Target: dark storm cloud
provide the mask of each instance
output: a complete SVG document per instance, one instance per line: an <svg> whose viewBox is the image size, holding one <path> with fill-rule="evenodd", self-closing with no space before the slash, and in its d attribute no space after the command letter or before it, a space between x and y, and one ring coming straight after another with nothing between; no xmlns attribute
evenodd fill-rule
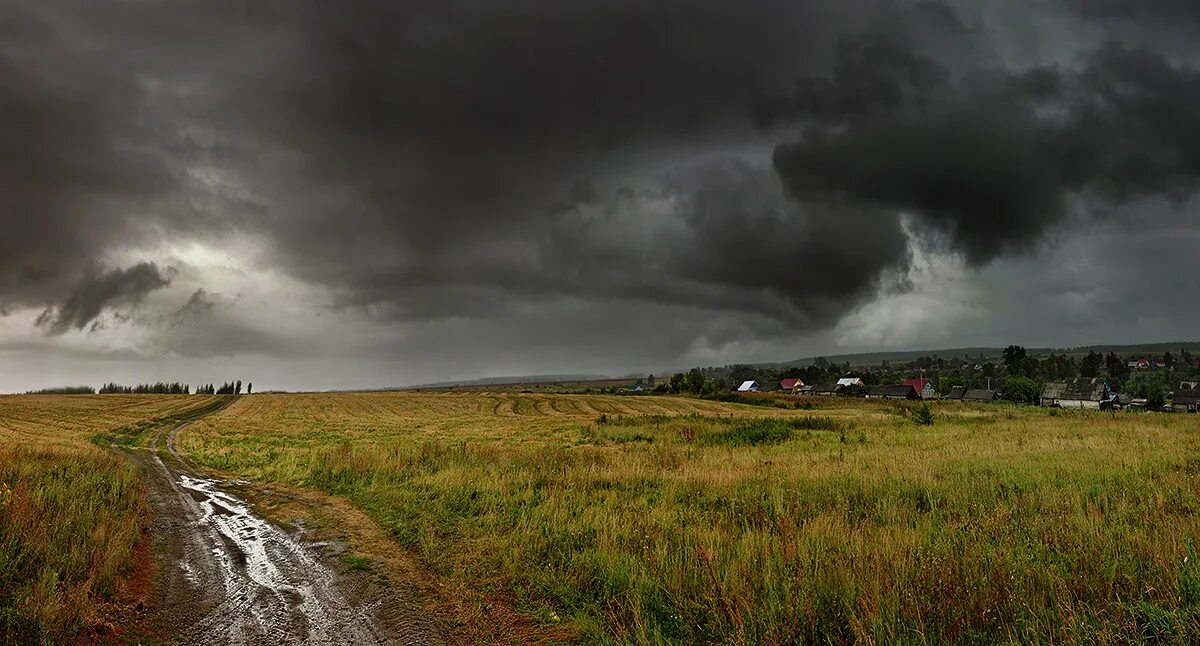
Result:
<svg viewBox="0 0 1200 646"><path fill-rule="evenodd" d="M153 263L140 263L127 268L118 268L107 271L92 270L76 285L66 300L60 305L44 310L35 323L45 328L48 334L62 334L74 328L82 330L91 324L96 324L99 316L107 309L138 304L149 294L168 285L174 273L170 268L162 271Z"/></svg>
<svg viewBox="0 0 1200 646"><path fill-rule="evenodd" d="M80 274L104 250L122 241L129 232L130 216L122 207L152 199L176 183L173 174L153 146L153 120L141 111L142 90L133 76L111 63L106 44L75 39L64 26L43 17L39 12L7 4L0 14L0 123L0 231L0 301L8 306L39 305L62 298Z"/></svg>
<svg viewBox="0 0 1200 646"><path fill-rule="evenodd" d="M724 2L607 2L348 3L322 6L311 16L297 19L299 46L264 86L266 114L251 116L246 137L293 153L271 192L295 196L266 219L277 260L297 276L336 288L343 304L375 306L397 317L486 316L517 301L561 298L636 299L765 313L805 328L826 324L870 293L886 268L903 271L905 239L895 214L873 208L791 205L761 162L751 171L729 160L697 161L763 136L752 127L755 97L775 94L796 76L825 66L838 31L890 22L912 35L969 32L948 6L928 1L916 5L779 0L756 0L732 9ZM796 264L820 260L832 269L822 281L795 270ZM618 189L631 183L652 199L621 199ZM847 244L846 234L871 229L871 243ZM626 234L619 244L608 244L606 225ZM760 141L756 153L762 160L769 145Z"/></svg>
<svg viewBox="0 0 1200 646"><path fill-rule="evenodd" d="M829 325L849 307L873 292L882 272L889 267L901 273L907 260L906 239L896 215L834 207L803 208L787 198L777 177L768 166L726 156L674 169L655 182L656 189L642 194L616 191L597 206L583 206L558 218L543 246L548 255L537 266L562 268L549 286L561 292L619 298L632 296L665 304L758 312L806 329ZM802 270L818 265L820 272Z"/></svg>
<svg viewBox="0 0 1200 646"><path fill-rule="evenodd" d="M1012 70L986 11L969 2L790 0L636 2L624 0L254 2L179 0L152 3L26 2L0 8L0 116L25 127L0 129L0 308L69 304L78 274L107 254L164 240L216 239L235 230L266 246L257 262L332 291L337 304L394 321L485 319L515 308L567 301L601 304L639 303L775 322L744 331L761 336L827 327L886 283L902 282L909 260L901 212L912 213L922 232L932 229L975 264L1035 245L1066 219L1076 198L1097 196L1111 203L1190 195L1195 185L1196 82L1192 70L1137 46L1110 45L1084 59ZM1015 31L1048 18L1101 22L1119 39L1141 18L1064 2L1028 3ZM213 352L230 334L201 335L200 326L219 326L205 291L178 312L154 318L205 339L187 352ZM43 321L51 330L85 326L102 307Z"/></svg>
<svg viewBox="0 0 1200 646"><path fill-rule="evenodd" d="M1084 17L1095 20L1120 20L1166 22L1181 20L1200 21L1200 5L1190 0L1065 0L1069 6L1075 9Z"/></svg>
<svg viewBox="0 0 1200 646"><path fill-rule="evenodd" d="M3 11L3 102L11 120L34 127L0 134L2 161L24 174L6 178L3 208L10 234L0 238L0 301L27 306L59 302L70 288L70 278L111 250L159 238L208 236L234 227L261 236L274 250L273 261L300 278L337 289L341 303L391 307L420 316L467 314L521 300L579 294L654 298L653 288L672 283L669 274L605 285L608 266L574 262L562 267L539 264L554 257L546 214L594 204L614 175L645 176L641 168L691 164L691 150L741 144L754 96L774 92L819 57L834 33L871 15L870 2L755 0L732 10L721 1L636 4L623 0L592 2L351 2L261 6L235 2L126 3L108 6L66 0L56 3L27 2ZM720 294L740 278L708 271L677 276L708 283L682 289L724 306L737 306L744 297Z"/></svg>
<svg viewBox="0 0 1200 646"><path fill-rule="evenodd" d="M172 327L193 319L203 317L214 309L217 303L213 296L202 288L198 288L192 294L187 301L170 315L169 322Z"/></svg>
<svg viewBox="0 0 1200 646"><path fill-rule="evenodd" d="M1147 198L1183 199L1200 188L1200 73L1174 65L1156 53L1112 43L1091 54L1081 69L1035 68L1018 73L984 72L953 81L937 63L886 41L866 47L854 41L841 45L833 77L803 81L788 107L808 126L802 141L781 146L775 152L775 165L797 199L809 203L832 202L912 212L930 227L946 235L971 264L985 263L1004 253L1029 247L1069 215L1072 198L1091 195L1116 204Z"/></svg>

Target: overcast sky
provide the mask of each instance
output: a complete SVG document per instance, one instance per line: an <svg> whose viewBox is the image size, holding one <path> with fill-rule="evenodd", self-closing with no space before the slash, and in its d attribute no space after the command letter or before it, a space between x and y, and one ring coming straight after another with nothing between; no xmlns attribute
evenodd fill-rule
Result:
<svg viewBox="0 0 1200 646"><path fill-rule="evenodd" d="M987 344L1070 345L1200 339L1200 4L1190 0L883 1L879 0L113 0L8 0L0 15L0 391L112 380L254 381L257 390L377 387L510 374L635 372L882 349L917 349Z"/></svg>

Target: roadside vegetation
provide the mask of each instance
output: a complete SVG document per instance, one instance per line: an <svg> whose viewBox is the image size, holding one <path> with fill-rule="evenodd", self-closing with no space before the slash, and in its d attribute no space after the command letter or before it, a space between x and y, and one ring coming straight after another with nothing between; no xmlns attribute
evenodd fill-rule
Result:
<svg viewBox="0 0 1200 646"><path fill-rule="evenodd" d="M200 421L182 435L181 449L210 468L258 482L277 482L342 496L357 504L448 582L506 594L548 625L561 622L586 643L772 643L872 641L876 643L1194 643L1200 639L1200 568L1194 547L1200 536L1200 439L1192 417L1048 411L1007 405L912 404L836 399L807 402L806 410L730 404L690 398L569 395L372 393L255 396Z"/></svg>
<svg viewBox="0 0 1200 646"><path fill-rule="evenodd" d="M147 511L143 490L134 468L128 462L98 446L95 437L114 436L207 403L215 398L117 395L0 396L0 644L64 643L110 636L117 632L112 620L127 597Z"/></svg>

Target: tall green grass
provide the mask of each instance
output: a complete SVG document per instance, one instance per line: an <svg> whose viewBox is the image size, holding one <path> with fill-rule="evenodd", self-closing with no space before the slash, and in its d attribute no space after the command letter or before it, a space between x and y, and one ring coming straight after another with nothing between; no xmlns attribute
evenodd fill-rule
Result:
<svg viewBox="0 0 1200 646"><path fill-rule="evenodd" d="M1200 436L1185 418L1080 414L1053 418L1040 411L1001 407L939 406L935 425L923 426L868 403L853 411L830 409L825 417L617 416L590 419L573 435L544 430L520 432L521 419L455 426L458 437L366 422L348 434L318 416L306 424L248 433L235 408L199 424L183 439L186 452L206 465L260 481L280 481L347 497L369 513L442 575L510 592L535 613L553 610L578 626L586 643L771 644L816 643L1200 643L1200 567L1191 547L1200 536ZM439 399L416 400L435 423Z"/></svg>
<svg viewBox="0 0 1200 646"><path fill-rule="evenodd" d="M96 450L26 449L0 447L0 644L56 643L79 636L97 619L97 606L111 599L128 569L140 533L145 504L135 470L125 462Z"/></svg>

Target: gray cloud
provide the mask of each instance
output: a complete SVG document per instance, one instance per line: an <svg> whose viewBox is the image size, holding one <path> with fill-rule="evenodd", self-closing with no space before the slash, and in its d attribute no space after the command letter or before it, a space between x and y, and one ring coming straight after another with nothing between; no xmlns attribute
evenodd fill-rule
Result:
<svg viewBox="0 0 1200 646"><path fill-rule="evenodd" d="M1039 242L1045 233L1068 216L1072 198L1090 194L1116 204L1152 197L1184 199L1200 186L1200 73L1176 66L1151 51L1110 44L1091 54L1082 69L1036 68L1019 73L985 72L953 82L937 63L886 44L873 44L865 57L861 45L842 46L834 77L805 82L788 107L809 126L802 140L776 149L775 165L797 199L806 202L846 201L858 205L914 212L930 227L945 234L970 263L979 264Z"/></svg>
<svg viewBox="0 0 1200 646"><path fill-rule="evenodd" d="M133 75L111 59L108 44L76 37L67 26L55 22L35 9L8 4L0 13L5 28L0 37L0 120L7 125L0 134L0 212L0 299L10 306L37 306L62 299L70 290L75 279L105 250L129 240L134 223L127 208L152 201L178 183L174 172L155 147L156 116L143 111L144 92Z"/></svg>
<svg viewBox="0 0 1200 646"><path fill-rule="evenodd" d="M1125 20L1158 23L1184 20L1200 22L1200 7L1195 3L1188 0L1141 0L1137 2L1130 2L1122 0L1067 0L1067 4L1073 7L1084 17L1095 20Z"/></svg>
<svg viewBox="0 0 1200 646"><path fill-rule="evenodd" d="M73 328L81 330L95 323L104 310L122 306L138 305L149 293L168 286L175 271L169 269L162 271L153 263L140 263L127 268L118 268L106 271L91 270L77 284L63 303L43 311L35 324L46 329L47 334L62 334Z"/></svg>
<svg viewBox="0 0 1200 646"><path fill-rule="evenodd" d="M202 288L197 288L185 303L169 315L170 326L174 326L192 319L203 317L214 309L217 303L214 297Z"/></svg>
<svg viewBox="0 0 1200 646"><path fill-rule="evenodd" d="M0 129L0 244L0 312L51 308L40 323L46 331L88 328L153 290L154 278L123 290L76 283L89 268L164 246L200 241L221 250L226 238L246 237L245 284L277 300L263 276L282 273L329 296L343 315L390 329L452 323L477 339L476 358L493 342L537 346L555 322L588 313L588 335L606 326L632 336L663 328L678 336L665 351L794 342L796 334L820 334L887 286L904 290L910 233L941 239L977 270L1062 237L1071 218L1091 210L1133 212L1161 202L1182 203L1195 190L1200 156L1193 4L1155 0L1156 15L1119 3L818 0L687 1L563 0L292 3L189 0L155 3L17 0L0 9L0 118L19 127ZM241 289L188 270L171 297L183 308L144 313L164 351L195 357L241 352L304 353L306 344L214 303L212 293ZM385 336L398 354L445 338L430 330L423 336ZM654 317L644 326L625 326L627 316ZM582 360L580 353L558 349L563 362ZM900 213L911 213L916 230L902 228ZM657 351L626 339L641 357Z"/></svg>

